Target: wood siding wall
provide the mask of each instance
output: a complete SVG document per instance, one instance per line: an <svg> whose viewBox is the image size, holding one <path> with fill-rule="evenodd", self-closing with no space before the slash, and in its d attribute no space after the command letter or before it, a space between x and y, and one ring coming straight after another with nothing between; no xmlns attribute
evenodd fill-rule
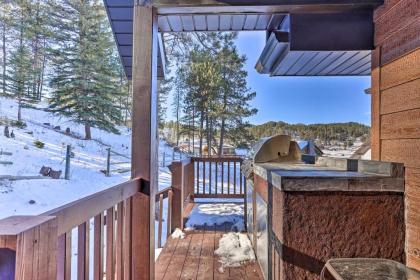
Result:
<svg viewBox="0 0 420 280"><path fill-rule="evenodd" d="M420 47L420 37L419 0L385 0L384 4L375 10L374 16L375 28L375 48L372 59L372 158L387 161L403 162L406 168L406 262L410 266L420 270Z"/></svg>

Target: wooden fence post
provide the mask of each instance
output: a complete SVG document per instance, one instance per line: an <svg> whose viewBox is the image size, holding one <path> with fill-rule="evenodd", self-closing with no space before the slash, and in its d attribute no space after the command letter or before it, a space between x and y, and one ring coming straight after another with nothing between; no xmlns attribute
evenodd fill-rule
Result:
<svg viewBox="0 0 420 280"><path fill-rule="evenodd" d="M106 176L108 176L109 178L110 174L110 164L111 152L111 148L109 148L111 147L107 148L107 159L106 172Z"/></svg>
<svg viewBox="0 0 420 280"><path fill-rule="evenodd" d="M66 151L66 155L65 172L65 179L68 180L70 179L70 166L71 150L71 145L67 145Z"/></svg>

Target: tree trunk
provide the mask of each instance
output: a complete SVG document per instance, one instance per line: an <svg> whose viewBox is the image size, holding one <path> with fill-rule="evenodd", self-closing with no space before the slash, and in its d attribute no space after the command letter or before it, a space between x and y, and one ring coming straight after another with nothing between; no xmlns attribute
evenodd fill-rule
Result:
<svg viewBox="0 0 420 280"><path fill-rule="evenodd" d="M220 137L219 148L218 153L219 157L222 156L224 140L225 132L225 120L223 117L221 123Z"/></svg>
<svg viewBox="0 0 420 280"><path fill-rule="evenodd" d="M6 23L1 24L3 25L2 44L3 58L2 81L2 87L3 95L6 95Z"/></svg>
<svg viewBox="0 0 420 280"><path fill-rule="evenodd" d="M199 143L199 150L200 148L199 153L200 157L202 156L202 152L203 136L204 118L204 113L202 109L200 113L201 114L200 119L200 126L199 135L200 133L199 138L200 136Z"/></svg>
<svg viewBox="0 0 420 280"><path fill-rule="evenodd" d="M91 138L91 129L90 125L86 124L85 125L85 138L86 140L90 140Z"/></svg>

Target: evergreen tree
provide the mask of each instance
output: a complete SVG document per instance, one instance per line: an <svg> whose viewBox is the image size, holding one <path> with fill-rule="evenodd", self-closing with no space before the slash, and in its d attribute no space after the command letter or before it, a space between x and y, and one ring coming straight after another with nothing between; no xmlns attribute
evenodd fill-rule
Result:
<svg viewBox="0 0 420 280"><path fill-rule="evenodd" d="M122 92L117 88L119 77L112 62L113 52L115 47L102 3L98 0L66 0L61 3L54 3L52 16L54 21L54 27L56 36L52 51L53 76L51 80L52 96L50 100L50 108L52 112L63 114L84 125L86 139L91 139L91 127L97 127L101 129L117 133L115 125L121 122L121 112L117 105L118 96Z"/></svg>

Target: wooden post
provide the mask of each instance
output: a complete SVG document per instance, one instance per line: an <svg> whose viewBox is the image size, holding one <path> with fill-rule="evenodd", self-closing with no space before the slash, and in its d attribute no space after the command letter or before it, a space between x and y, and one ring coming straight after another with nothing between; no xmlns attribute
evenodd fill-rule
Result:
<svg viewBox="0 0 420 280"><path fill-rule="evenodd" d="M175 228L182 228L182 214L183 206L182 191L183 171L183 167L181 162L174 162L169 166L172 176L171 182L173 191L172 204L170 209L169 206L167 210L171 212L172 220L171 227L170 231L172 232Z"/></svg>
<svg viewBox="0 0 420 280"><path fill-rule="evenodd" d="M106 176L108 176L109 178L110 174L110 162L111 152L111 148L107 148L107 159L106 172Z"/></svg>
<svg viewBox="0 0 420 280"><path fill-rule="evenodd" d="M66 154L65 172L65 179L68 180L70 179L70 166L71 150L71 145L67 145Z"/></svg>
<svg viewBox="0 0 420 280"><path fill-rule="evenodd" d="M0 221L0 246L1 250L9 249L16 252L15 270L1 273L1 279L8 279L12 278L18 280L41 279L57 279L57 252L58 246L57 233L57 218L49 216L13 216Z"/></svg>
<svg viewBox="0 0 420 280"><path fill-rule="evenodd" d="M157 130L157 104L158 100L157 89L157 38L158 34L156 10L146 1L139 1L140 3L134 5L133 18L133 71L132 75L133 93L132 156L132 178L142 178L141 194L133 196L132 215L132 273L132 279L154 279L154 234L155 194L157 189L158 161L158 144L159 140Z"/></svg>

